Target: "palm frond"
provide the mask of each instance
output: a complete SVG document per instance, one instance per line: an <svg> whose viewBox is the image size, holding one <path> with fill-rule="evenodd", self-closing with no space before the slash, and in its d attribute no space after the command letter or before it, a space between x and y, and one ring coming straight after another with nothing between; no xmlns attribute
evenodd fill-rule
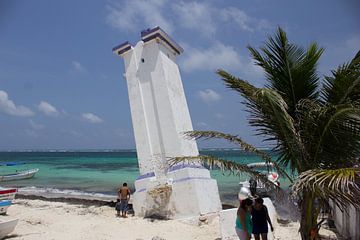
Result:
<svg viewBox="0 0 360 240"><path fill-rule="evenodd" d="M290 161L291 170L294 171L304 163L304 155L303 146L295 128L293 118L288 112L288 107L286 101L275 90L264 88L257 88L246 81L235 77L223 70L218 70L217 72L222 78L226 86L240 93L246 100L246 104L251 117L249 121L251 125L255 127L259 135L268 136L273 136L264 140L267 141L277 141L277 146L274 148L280 152L280 156L279 161L282 166L287 166Z"/></svg>
<svg viewBox="0 0 360 240"><path fill-rule="evenodd" d="M350 204L359 209L360 209L360 203L359 199L360 193L360 168L344 168L340 169L333 169L321 170L317 169L311 170L306 171L300 174L298 178L292 187L293 193L302 194L300 193L310 192L314 193L314 196L321 200L327 201L330 199L337 204L339 208L344 209Z"/></svg>
<svg viewBox="0 0 360 240"><path fill-rule="evenodd" d="M188 138L192 138L196 140L201 139L206 139L204 140L211 139L222 139L240 146L242 149L248 152L252 152L261 155L262 158L266 161L271 161L271 156L265 153L258 150L258 149L244 141L236 135L233 135L220 132L216 131L208 131L196 130L194 131L189 131L184 133Z"/></svg>
<svg viewBox="0 0 360 240"><path fill-rule="evenodd" d="M188 131L190 132L185 132L186 137L196 139L196 140L201 139L222 139L239 146L245 151L248 152L253 153L261 158L267 163L272 163L274 167L280 175L285 177L289 179L291 183L293 181L292 179L280 165L275 161L274 161L270 155L260 150L244 141L240 138L238 136L224 133L215 131Z"/></svg>
<svg viewBox="0 0 360 240"><path fill-rule="evenodd" d="M244 97L247 101L253 101L254 95L258 88L257 88L246 81L236 77L229 73L221 69L220 69L215 72L222 78L222 79L226 87L227 87L240 93L240 95Z"/></svg>
<svg viewBox="0 0 360 240"><path fill-rule="evenodd" d="M268 82L267 87L275 90L282 96L289 106L289 112L292 116L295 111L295 107L299 100L306 98L311 99L317 99L318 91L319 78L316 71L318 61L324 50L323 48L319 48L315 43L311 44L307 50L305 50L289 42L285 32L280 27L274 37L270 36L265 44L265 46L260 48L261 52L250 46L248 48L255 62L255 64L263 68Z"/></svg>
<svg viewBox="0 0 360 240"><path fill-rule="evenodd" d="M322 98L324 102L334 105L339 104L343 104L348 102L357 104L358 106L360 103L360 50L358 53L350 63L344 64L340 66L335 70L332 71L332 76L325 77L324 85L322 92Z"/></svg>
<svg viewBox="0 0 360 240"><path fill-rule="evenodd" d="M342 167L349 167L355 164L360 153L360 109L349 104L337 105L339 106L326 105L310 100L301 100L297 107L297 127L305 149L310 159L308 168L306 170L313 168L330 169Z"/></svg>
<svg viewBox="0 0 360 240"><path fill-rule="evenodd" d="M314 147L310 154L313 156L313 162L319 164L323 164L323 167L317 166L323 168L333 168L351 166L355 163L360 153L360 109L348 104L341 105L321 107L317 113L319 114L315 118L316 125L313 125L313 141L310 145Z"/></svg>
<svg viewBox="0 0 360 240"><path fill-rule="evenodd" d="M266 175L249 167L245 164L237 163L232 161L226 160L212 156L200 155L198 156L186 156L170 158L169 162L171 166L181 163L200 163L203 165L208 166L213 169L214 168L219 168L223 172L227 172L233 175L239 175L247 173L248 174L259 180L263 183L268 187L276 188L277 189L281 189L271 181L269 181Z"/></svg>
<svg viewBox="0 0 360 240"><path fill-rule="evenodd" d="M294 120L288 112L287 105L283 98L274 90L265 88L257 90L255 99L254 103L248 103L250 117L249 123L256 128L257 133L264 136L273 136L264 140L267 141L276 141L276 146L274 150L278 151L280 155L278 161L283 166L289 165L292 171L302 169L303 166L307 165L307 158L302 141L296 129Z"/></svg>

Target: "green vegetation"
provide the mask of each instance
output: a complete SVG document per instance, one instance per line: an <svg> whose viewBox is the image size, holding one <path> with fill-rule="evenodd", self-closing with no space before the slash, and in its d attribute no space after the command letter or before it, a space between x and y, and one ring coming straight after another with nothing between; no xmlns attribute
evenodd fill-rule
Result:
<svg viewBox="0 0 360 240"><path fill-rule="evenodd" d="M264 137L264 142L274 143L274 149L280 154L274 162L280 174L287 175L283 170L288 165L294 174L287 176L292 181L292 192L297 195L299 210L301 214L300 231L302 239L310 239L310 230L318 228L318 215L322 206L332 200L342 209L351 204L360 209L360 203L358 199L360 195L360 170L359 166L360 146L360 51L351 62L340 66L328 76L320 80L317 71L317 63L324 50L313 43L306 50L289 42L285 32L280 27L274 36L268 38L264 46L257 50L252 47L248 47L256 65L260 66L264 70L266 78L266 86L258 89L249 82L234 76L223 70L216 71L227 87L237 92L244 98L244 102L250 115L249 122L255 129L256 133ZM268 162L273 162L269 155L258 150L235 135L211 131L194 131L186 133L189 137L197 139L201 138L210 139L215 138L224 139L238 145L244 150L255 153ZM201 156L200 160L204 163L218 166L222 169L236 174L240 171L249 173L266 181L266 177L244 165L208 156ZM174 162L192 160L187 157L174 158Z"/></svg>

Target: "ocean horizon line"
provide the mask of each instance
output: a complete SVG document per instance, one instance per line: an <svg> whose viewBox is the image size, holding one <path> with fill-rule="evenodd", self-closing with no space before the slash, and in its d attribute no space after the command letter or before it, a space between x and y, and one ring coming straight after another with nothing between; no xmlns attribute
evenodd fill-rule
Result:
<svg viewBox="0 0 360 240"><path fill-rule="evenodd" d="M136 149L132 148L128 149L117 149L113 148L115 149L0 149L0 152L136 152ZM210 151L229 150L235 150L244 151L243 149L234 147L207 147L205 148L199 148L199 151ZM271 150L271 148L261 147L256 147L260 150Z"/></svg>

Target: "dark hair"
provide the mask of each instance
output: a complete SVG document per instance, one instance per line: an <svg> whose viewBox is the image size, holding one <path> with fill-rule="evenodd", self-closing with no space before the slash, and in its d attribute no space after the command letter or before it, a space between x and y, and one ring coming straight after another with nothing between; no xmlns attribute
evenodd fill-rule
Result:
<svg viewBox="0 0 360 240"><path fill-rule="evenodd" d="M261 197L257 197L255 200L256 203L263 204L264 202L264 201Z"/></svg>
<svg viewBox="0 0 360 240"><path fill-rule="evenodd" d="M243 199L240 204L240 208L244 209L245 211L247 206L251 206L253 204L253 200L249 198L245 198L247 199Z"/></svg>
<svg viewBox="0 0 360 240"><path fill-rule="evenodd" d="M126 185L127 187L127 183L123 183L124 188Z"/></svg>

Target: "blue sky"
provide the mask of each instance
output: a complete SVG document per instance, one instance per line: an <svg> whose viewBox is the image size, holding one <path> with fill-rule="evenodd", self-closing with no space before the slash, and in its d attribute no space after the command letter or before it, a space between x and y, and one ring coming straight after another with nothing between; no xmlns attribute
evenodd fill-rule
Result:
<svg viewBox="0 0 360 240"><path fill-rule="evenodd" d="M246 45L260 47L268 35L273 34L277 26L284 28L290 40L304 46L314 41L326 49L320 61L319 70L321 75L328 74L331 69L351 59L360 48L360 4L355 1L284 1L249 0L239 1L167 1L163 0L141 1L95 1L1 0L0 8L0 150L36 149L126 149L135 147L126 84L122 75L124 71L123 60L112 54L111 48L125 41L136 43L140 38L140 30L159 25L186 50L178 60L194 129L210 129L237 134L255 146L263 146L261 140L247 124L245 111L240 98L233 92L225 88L214 72L218 68L222 68L258 86L264 85L264 78L261 70L252 64ZM200 147L232 147L225 142L199 142Z"/></svg>

